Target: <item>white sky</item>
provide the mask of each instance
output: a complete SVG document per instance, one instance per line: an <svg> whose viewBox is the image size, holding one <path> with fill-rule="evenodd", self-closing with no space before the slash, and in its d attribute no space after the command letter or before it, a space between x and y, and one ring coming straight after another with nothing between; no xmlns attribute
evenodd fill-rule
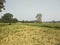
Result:
<svg viewBox="0 0 60 45"><path fill-rule="evenodd" d="M37 13L41 13L42 15L42 20L45 21L50 21L55 20L60 21L60 0L6 0L6 2L5 6L6 10L0 13L0 17L1 15L2 14L7 13L11 13L15 16L14 17L18 18L18 20L35 20L36 18L35 17Z"/></svg>

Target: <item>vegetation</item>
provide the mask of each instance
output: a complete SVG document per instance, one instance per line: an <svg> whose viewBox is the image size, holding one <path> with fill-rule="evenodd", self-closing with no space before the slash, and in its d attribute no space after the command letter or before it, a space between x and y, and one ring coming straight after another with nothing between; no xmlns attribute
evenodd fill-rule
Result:
<svg viewBox="0 0 60 45"><path fill-rule="evenodd" d="M13 18L13 14L9 13L4 14L1 18L0 21L5 23L9 23L10 26L12 22L15 23L18 21L17 18Z"/></svg>
<svg viewBox="0 0 60 45"><path fill-rule="evenodd" d="M53 29L54 28L42 27L40 26L40 27L37 27L37 26L32 26L32 24L29 25L27 25L23 23L16 23L17 24L7 25L7 23L2 26L0 26L0 45L60 45L60 29ZM0 23L0 25L2 25L2 23ZM38 24L36 23L38 25ZM4 25L5 25L5 26ZM31 26L30 26L31 25Z"/></svg>
<svg viewBox="0 0 60 45"><path fill-rule="evenodd" d="M16 19L18 18L13 18L13 14L9 13L7 13L3 15L0 19L0 45L60 45L60 23L55 22L54 19L52 22L54 23L49 22L51 23L41 23L42 21L41 16L42 18L42 14L40 13L41 14L37 14L36 18L38 19L34 21L24 21L24 20L19 22L20 23L15 23L19 21ZM1 13L2 9L6 9L4 7L5 0L0 0L0 11ZM60 22L59 20L58 22ZM11 24L12 22L12 26ZM9 25L8 26L8 24L9 24Z"/></svg>
<svg viewBox="0 0 60 45"><path fill-rule="evenodd" d="M49 28L60 29L60 23L40 23L42 24L36 23L29 23L31 24L27 23L27 25L25 22L25 25L35 26L40 27L45 27Z"/></svg>
<svg viewBox="0 0 60 45"><path fill-rule="evenodd" d="M1 17L1 21L6 23L10 23L8 24L11 25L11 20L12 22L13 15L9 13L5 13L7 14L3 14L5 15Z"/></svg>
<svg viewBox="0 0 60 45"><path fill-rule="evenodd" d="M4 6L5 0L0 0L0 11L1 13L3 8L5 10Z"/></svg>
<svg viewBox="0 0 60 45"><path fill-rule="evenodd" d="M37 13L36 19L37 17L37 22L40 23L42 22L42 18L41 20L42 14L40 12L38 15Z"/></svg>

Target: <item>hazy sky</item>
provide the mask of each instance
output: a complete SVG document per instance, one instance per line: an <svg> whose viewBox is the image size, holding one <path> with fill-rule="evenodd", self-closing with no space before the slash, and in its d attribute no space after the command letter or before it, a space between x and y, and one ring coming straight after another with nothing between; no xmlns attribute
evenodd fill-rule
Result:
<svg viewBox="0 0 60 45"><path fill-rule="evenodd" d="M37 13L41 13L42 15L42 20L45 21L58 20L60 20L60 0L6 0L6 2L5 6L6 10L0 13L1 14L7 13L11 13L15 16L14 17L18 18L18 20L36 20L35 15L36 17ZM1 16L1 15L0 14L0 16Z"/></svg>

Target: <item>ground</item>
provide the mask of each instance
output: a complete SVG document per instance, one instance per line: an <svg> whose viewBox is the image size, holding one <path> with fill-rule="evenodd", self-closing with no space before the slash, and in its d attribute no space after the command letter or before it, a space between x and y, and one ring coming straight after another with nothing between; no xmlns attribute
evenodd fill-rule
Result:
<svg viewBox="0 0 60 45"><path fill-rule="evenodd" d="M19 23L21 24L15 24L4 26L0 26L0 45L60 45L60 29L50 28L46 27L42 27L34 26L23 24Z"/></svg>

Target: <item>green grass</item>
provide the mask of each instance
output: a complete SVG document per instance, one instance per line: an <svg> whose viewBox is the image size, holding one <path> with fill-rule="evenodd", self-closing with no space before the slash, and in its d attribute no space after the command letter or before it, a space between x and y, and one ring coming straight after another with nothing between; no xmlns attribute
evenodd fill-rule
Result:
<svg viewBox="0 0 60 45"><path fill-rule="evenodd" d="M60 29L60 23L40 23L42 24L38 23L31 23L29 24L30 23L24 25L36 26L39 27L44 27L51 28Z"/></svg>

